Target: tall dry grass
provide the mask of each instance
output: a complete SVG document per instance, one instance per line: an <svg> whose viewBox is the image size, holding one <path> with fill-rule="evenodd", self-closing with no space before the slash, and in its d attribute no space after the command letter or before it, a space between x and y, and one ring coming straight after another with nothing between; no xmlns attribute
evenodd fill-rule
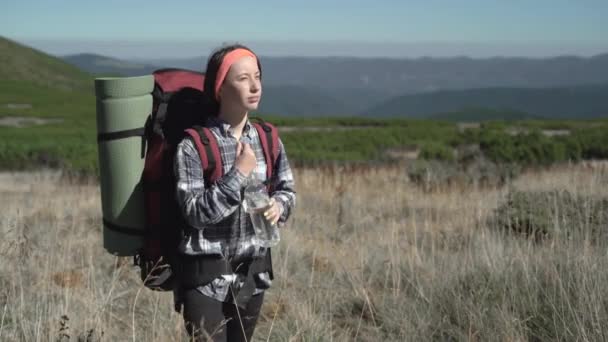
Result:
<svg viewBox="0 0 608 342"><path fill-rule="evenodd" d="M316 169L296 169L298 208L282 235L282 241L273 254L276 282L268 293L254 341L519 341L578 340L599 341L608 339L608 256L605 242L590 244L583 240L553 240L540 243L503 234L486 223L509 189L567 189L576 193L608 196L608 171L571 165L540 172L529 172L504 188L469 188L457 186L427 193L408 181L406 172L400 168ZM142 288L135 268L127 261L107 255L102 246L98 185L67 182L57 172L45 171L30 173L0 173L0 232L0 341L163 341L186 340L181 317L173 311L171 294L153 292Z"/></svg>

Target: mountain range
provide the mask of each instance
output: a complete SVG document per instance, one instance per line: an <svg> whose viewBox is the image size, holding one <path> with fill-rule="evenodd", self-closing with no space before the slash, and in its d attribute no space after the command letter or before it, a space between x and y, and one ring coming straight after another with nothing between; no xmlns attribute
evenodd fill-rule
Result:
<svg viewBox="0 0 608 342"><path fill-rule="evenodd" d="M271 114L297 116L330 116L349 115L428 118L440 117L472 108L477 112L485 110L518 113L518 118L527 113L530 117L553 118L591 118L608 116L608 53L591 57L564 56L540 59L522 58L497 58L474 59L468 57L400 59L337 57L260 57L263 67L264 91L260 111ZM123 60L86 53L61 57L51 56L13 41L0 37L0 79L32 80L40 84L58 84L62 87L81 87L97 76L130 76L148 74L156 69L168 67L203 70L207 57L170 60L151 59L147 60Z"/></svg>
<svg viewBox="0 0 608 342"><path fill-rule="evenodd" d="M399 116L405 114L409 117L416 118L432 117L434 114L475 107L496 110L512 110L527 113L531 116L560 119L577 118L593 118L608 117L608 83L605 84L547 88L513 88L505 87L430 92L426 94L418 94L398 96L368 110L363 114L371 116Z"/></svg>
<svg viewBox="0 0 608 342"><path fill-rule="evenodd" d="M409 59L337 57L260 57L263 67L265 83L273 85L293 85L331 89L373 89L399 95L446 90L458 90L474 88L503 87L520 87L524 88L566 86L602 83L608 82L608 54L601 54L591 57L560 56L549 58L526 58L502 57L474 59L467 57L438 58L428 57ZM207 57L197 57L192 59L154 60L138 60L137 63L165 67L174 67L200 70L204 69Z"/></svg>
<svg viewBox="0 0 608 342"><path fill-rule="evenodd" d="M337 57L318 58L280 57L262 57L265 95L261 107L261 111L291 115L350 115L428 117L438 113L460 111L466 108L486 108L490 110L508 110L529 113L531 117L580 118L602 117L608 115L608 104L603 99L608 97L608 53L590 57L562 56L542 59L522 58L497 58L475 59L465 57L439 58L396 59ZM96 73L103 72L130 75L145 74L162 67L173 67L198 70L203 70L207 57L168 60L156 59L129 61L122 61L102 56L88 55L64 56L65 60L87 71Z"/></svg>

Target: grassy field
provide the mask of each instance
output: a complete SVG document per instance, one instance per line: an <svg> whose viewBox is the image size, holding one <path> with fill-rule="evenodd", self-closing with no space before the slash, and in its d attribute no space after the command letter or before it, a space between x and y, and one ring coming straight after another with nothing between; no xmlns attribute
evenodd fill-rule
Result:
<svg viewBox="0 0 608 342"><path fill-rule="evenodd" d="M261 341L600 341L608 339L608 268L607 240L598 240L587 229L593 221L608 226L608 221L582 214L566 222L557 202L537 203L541 207L555 208L550 217L551 226L571 233L552 236L540 241L504 232L492 223L495 211L514 190L538 192L558 189L582 196L584 207L590 207L593 198L608 198L608 169L604 163L556 166L543 171L523 173L517 180L502 187L469 187L456 184L429 192L410 182L403 169L390 167L302 168L295 169L299 204L291 221L282 232L282 240L274 255L276 280L267 297L254 340ZM0 340L13 341L163 341L186 340L180 315L172 311L172 295L141 288L136 269L127 260L111 257L102 248L100 198L98 186L94 181L77 184L66 180L56 170L24 173L0 173L1 234L0 258Z"/></svg>
<svg viewBox="0 0 608 342"><path fill-rule="evenodd" d="M267 296L254 341L608 341L608 168L604 160L608 159L608 120L521 120L526 113L472 108L434 116L434 120L351 118L310 118L262 117L278 126L295 173L299 203L273 254L276 281ZM172 295L143 289L130 259L112 257L103 249L98 171L93 77L55 58L0 37L0 171L0 190L0 261L0 341L186 341L181 316L172 310Z"/></svg>
<svg viewBox="0 0 608 342"><path fill-rule="evenodd" d="M94 173L97 167L97 156L95 110L95 98L92 93L77 91L54 90L44 86L35 85L30 82L6 81L2 80L0 84L0 119L10 117L53 119L59 121L51 124L33 125L26 127L0 126L0 169L31 169L41 166L62 167ZM11 108L11 105L25 105L25 108Z"/></svg>

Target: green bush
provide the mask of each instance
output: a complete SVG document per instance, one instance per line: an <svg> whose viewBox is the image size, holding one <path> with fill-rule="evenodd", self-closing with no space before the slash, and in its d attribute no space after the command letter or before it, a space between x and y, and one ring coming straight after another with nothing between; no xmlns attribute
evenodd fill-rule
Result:
<svg viewBox="0 0 608 342"><path fill-rule="evenodd" d="M581 147L581 154L583 159L608 159L608 128L604 126L585 129L578 130L573 134L573 138L577 140Z"/></svg>
<svg viewBox="0 0 608 342"><path fill-rule="evenodd" d="M429 160L434 160L453 161L455 156L454 157L454 152L451 147L445 145L440 143L434 142L429 142L422 145L420 152L419 158Z"/></svg>
<svg viewBox="0 0 608 342"><path fill-rule="evenodd" d="M431 191L436 190L447 185L453 184L458 181L461 175L455 163L446 162L438 160L418 160L413 163L408 165L407 170L409 180L426 191Z"/></svg>
<svg viewBox="0 0 608 342"><path fill-rule="evenodd" d="M444 187L453 185L487 187L499 187L504 185L518 176L522 169L516 164L500 164L490 161L482 156L478 156L466 162L461 161L457 162L453 161L435 160L418 160L408 165L407 170L409 180L426 191L433 191Z"/></svg>
<svg viewBox="0 0 608 342"><path fill-rule="evenodd" d="M516 191L509 192L504 202L496 209L495 214L490 220L490 226L507 233L519 235L531 238L537 241L554 238L564 238L569 239L576 238L588 239L592 241L602 240L608 237L608 198L602 198L578 195L564 190L534 192Z"/></svg>
<svg viewBox="0 0 608 342"><path fill-rule="evenodd" d="M507 184L519 176L522 170L521 165L514 163L496 163L482 156L480 156L467 163L462 165L462 172L466 175L467 183L470 184L475 184L484 187L499 187Z"/></svg>
<svg viewBox="0 0 608 342"><path fill-rule="evenodd" d="M509 134L505 132L493 130L482 131L479 141L481 149L487 157L496 162L512 163L516 163L526 166L542 165L543 166L566 161L575 161L580 159L583 152L578 137L550 137L543 134L537 129L533 129L532 131L518 134ZM594 142L593 147L598 145Z"/></svg>

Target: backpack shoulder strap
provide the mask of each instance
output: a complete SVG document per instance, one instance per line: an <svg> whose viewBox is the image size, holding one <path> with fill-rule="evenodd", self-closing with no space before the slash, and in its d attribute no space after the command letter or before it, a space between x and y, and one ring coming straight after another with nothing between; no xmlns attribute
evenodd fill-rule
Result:
<svg viewBox="0 0 608 342"><path fill-rule="evenodd" d="M221 155L217 141L214 135L207 127L197 126L186 130L186 133L193 141L199 154L205 177L209 185L221 177L223 170Z"/></svg>
<svg viewBox="0 0 608 342"><path fill-rule="evenodd" d="M269 123L265 122L254 122L253 125L256 129L262 145L267 166L267 178L270 179L272 178L274 167L278 158L279 152L278 132L277 128L273 125Z"/></svg>

